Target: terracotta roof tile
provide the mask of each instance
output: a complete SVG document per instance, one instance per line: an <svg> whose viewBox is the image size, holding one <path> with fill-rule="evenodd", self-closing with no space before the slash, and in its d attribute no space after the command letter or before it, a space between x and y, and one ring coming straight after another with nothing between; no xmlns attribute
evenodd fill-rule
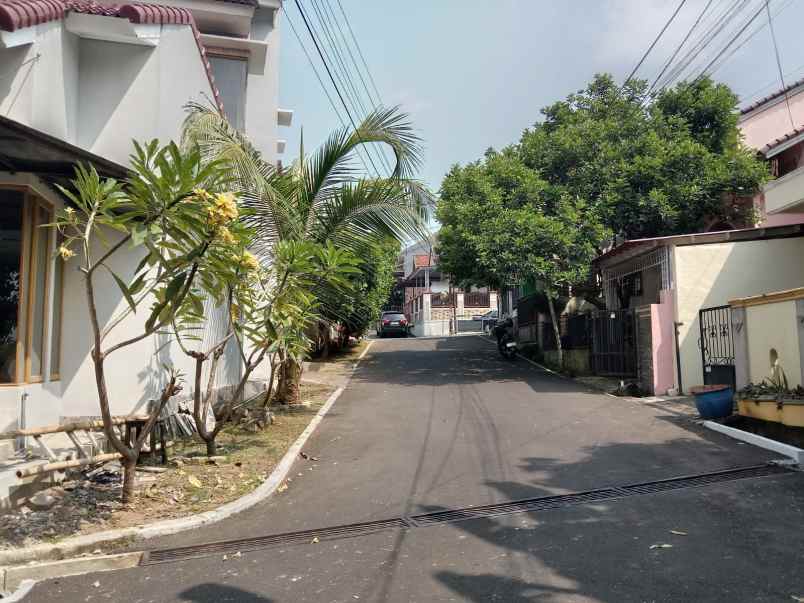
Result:
<svg viewBox="0 0 804 603"><path fill-rule="evenodd" d="M782 144L799 135L804 133L804 125L796 128L762 147L760 151L762 154L766 154L770 151Z"/></svg>
<svg viewBox="0 0 804 603"><path fill-rule="evenodd" d="M219 90L217 89L205 48L200 39L201 34L190 11L186 9L156 4L132 3L117 5L102 5L92 0L0 0L0 30L12 31L64 18L66 13L72 12L122 18L127 18L130 22L138 24L189 25L192 29L197 47L218 109L222 114L224 109Z"/></svg>
<svg viewBox="0 0 804 603"><path fill-rule="evenodd" d="M744 115L748 113L770 101L783 95L801 85L804 84L804 78L802 78L777 91L754 102L740 110L740 114Z"/></svg>
<svg viewBox="0 0 804 603"><path fill-rule="evenodd" d="M65 11L65 3L60 0L0 0L0 30L11 31L63 18Z"/></svg>

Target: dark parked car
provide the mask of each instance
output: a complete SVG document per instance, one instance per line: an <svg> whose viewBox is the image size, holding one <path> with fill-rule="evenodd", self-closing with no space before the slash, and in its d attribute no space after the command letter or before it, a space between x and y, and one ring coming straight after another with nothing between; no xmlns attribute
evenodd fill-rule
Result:
<svg viewBox="0 0 804 603"><path fill-rule="evenodd" d="M473 316L473 320L477 320L481 321L481 331L486 332L491 331L497 322L498 318L498 310L490 310L482 315Z"/></svg>
<svg viewBox="0 0 804 603"><path fill-rule="evenodd" d="M377 330L377 334L380 338L390 334L402 335L401 336L407 337L409 330L409 325L407 319L404 314L396 312L383 312Z"/></svg>

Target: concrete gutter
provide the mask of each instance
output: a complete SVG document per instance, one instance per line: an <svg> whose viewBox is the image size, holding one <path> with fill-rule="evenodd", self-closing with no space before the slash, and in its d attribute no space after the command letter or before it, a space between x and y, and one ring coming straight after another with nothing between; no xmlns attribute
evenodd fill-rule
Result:
<svg viewBox="0 0 804 603"><path fill-rule="evenodd" d="M187 517L157 522L152 524L101 532L73 537L54 544L45 544L19 549L0 551L0 570L7 572L14 568L7 567L37 561L62 560L97 550L102 547L125 545L137 541L174 534L224 520L263 501L271 495L286 478L307 441L345 389L362 359L369 350L373 342L370 342L352 366L344 384L333 392L306 428L288 450L279 463L265 481L253 491L216 509Z"/></svg>

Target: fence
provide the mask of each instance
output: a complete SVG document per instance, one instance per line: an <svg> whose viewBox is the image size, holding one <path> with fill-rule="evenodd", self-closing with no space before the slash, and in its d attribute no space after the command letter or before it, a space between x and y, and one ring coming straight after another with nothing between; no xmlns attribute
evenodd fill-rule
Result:
<svg viewBox="0 0 804 603"><path fill-rule="evenodd" d="M490 294L487 292L466 292L464 295L464 307L489 307L490 303Z"/></svg>
<svg viewBox="0 0 804 603"><path fill-rule="evenodd" d="M431 297L431 307L453 307L455 304L455 294L451 295L447 293L434 293Z"/></svg>
<svg viewBox="0 0 804 603"><path fill-rule="evenodd" d="M590 334L591 324L589 315L583 314L568 316L566 315L560 316L559 329L561 337L562 349L569 350L584 349L589 347L591 339ZM557 349L554 329L551 321L541 321L540 329L542 334L541 348L545 351L552 351Z"/></svg>

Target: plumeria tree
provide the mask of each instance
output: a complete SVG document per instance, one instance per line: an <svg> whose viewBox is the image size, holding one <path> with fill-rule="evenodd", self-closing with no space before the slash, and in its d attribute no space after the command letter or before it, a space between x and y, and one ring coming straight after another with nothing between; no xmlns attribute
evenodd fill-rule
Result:
<svg viewBox="0 0 804 603"><path fill-rule="evenodd" d="M226 190L227 174L225 163L203 161L197 149L183 152L173 143L163 146L154 141L144 146L136 145L131 161L131 175L126 182L100 178L94 168L78 166L72 188L60 189L70 204L57 215L54 225L64 238L58 252L65 260L77 255L83 280L92 338L91 354L100 410L108 443L121 455L124 473L122 495L123 503L132 501L135 467L143 444L167 401L181 391L182 374L172 367L165 367L167 378L149 411L145 426L129 443L115 432L110 402L112 397L106 373L109 357L165 330L185 312L204 310L201 290L209 290L220 281L215 271L228 262L231 243L236 237L237 206L235 196ZM126 302L123 309L104 322L99 311L99 295L109 295L102 279L104 272L115 282ZM132 256L138 261L133 271L119 269L120 264L130 265ZM147 308L145 316L136 313Z"/></svg>
<svg viewBox="0 0 804 603"><path fill-rule="evenodd" d="M174 324L174 333L184 352L195 360L193 415L199 436L205 442L208 456L216 455L216 438L230 420L237 405L242 401L245 389L254 372L267 361L272 369L264 398L265 411L272 395L275 361L290 358L300 361L310 345L306 332L310 323L317 319L316 299L310 292L317 283L323 281L345 292L350 286L350 277L356 270L357 259L347 252L302 241L281 241L273 250L271 262L264 267L246 248L249 244L248 237L240 237L230 248L229 270L222 269L215 277L224 276L220 284L225 294L224 304L229 318L226 333L204 352L193 348L188 344L194 337L189 336L204 324L206 318L194 308L188 308ZM226 346L233 338L242 366L239 381L220 407L214 427L208 427L207 418L213 393L218 362ZM206 388L202 385L204 364L210 361Z"/></svg>

